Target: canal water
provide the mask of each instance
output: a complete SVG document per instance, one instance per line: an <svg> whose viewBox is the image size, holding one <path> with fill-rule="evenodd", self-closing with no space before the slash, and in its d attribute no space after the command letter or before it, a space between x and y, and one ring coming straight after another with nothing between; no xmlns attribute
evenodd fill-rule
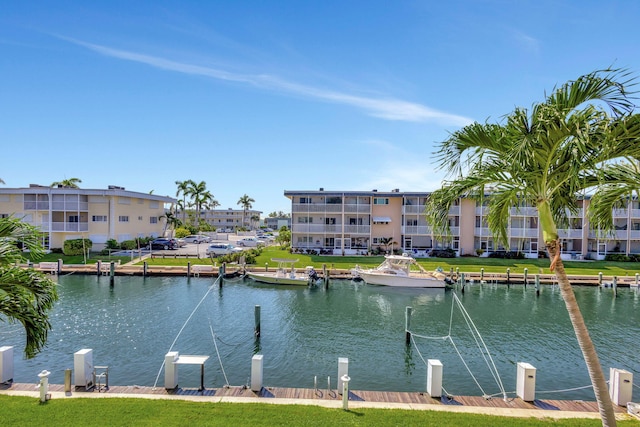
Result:
<svg viewBox="0 0 640 427"><path fill-rule="evenodd" d="M60 298L51 316L52 325L47 348L33 360L23 359L24 334L20 325L0 321L0 346L14 345L14 381L37 383L40 370L50 370L52 383L64 382L64 370L73 367L73 353L84 348L92 348L94 365L108 365L110 385L164 386L163 356L171 350L190 355L210 355L205 365L205 387L248 385L253 354L264 354L264 386L313 388L316 381L319 388L336 387L338 358L348 358L352 390L426 391L426 359L440 359L444 366L443 388L452 395L502 395L502 389L513 397L516 387L516 363L525 361L537 368L536 397L550 399L593 399L589 377L558 288L545 285L538 296L533 286L473 285L464 290L404 289L373 286L350 281L333 281L328 289L263 285L248 280L227 282L221 287L210 278L160 277L116 277L112 287L108 277L71 275L58 278ZM640 373L640 296L635 288L620 288L615 298L612 290L577 286L575 292L607 376L610 366L628 370L636 376ZM180 387L199 386L199 367L182 365L179 372ZM411 328L415 335L409 347L405 343L405 307L412 307ZM254 337L254 306L261 306L261 337ZM458 305L453 303L455 293L472 321L465 320ZM475 339L470 331L471 321L481 336ZM491 359L475 343L484 341ZM499 374L490 373L494 364Z"/></svg>

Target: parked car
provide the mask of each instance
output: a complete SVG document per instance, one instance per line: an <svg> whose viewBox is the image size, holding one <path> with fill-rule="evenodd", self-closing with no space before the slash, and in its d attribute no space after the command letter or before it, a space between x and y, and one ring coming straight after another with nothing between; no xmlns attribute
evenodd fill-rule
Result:
<svg viewBox="0 0 640 427"><path fill-rule="evenodd" d="M256 247L265 243L263 242L262 242L256 238L252 237L246 237L241 239L236 242L237 245L243 247Z"/></svg>
<svg viewBox="0 0 640 427"><path fill-rule="evenodd" d="M226 255L237 252L242 252L242 248L238 248L231 244L225 243L217 243L213 244L210 244L205 251L207 256L217 256Z"/></svg>
<svg viewBox="0 0 640 427"><path fill-rule="evenodd" d="M181 238L177 239L176 238L177 246L180 247L184 247L186 244L186 242Z"/></svg>
<svg viewBox="0 0 640 427"><path fill-rule="evenodd" d="M157 238L150 242L150 249L154 250L155 249L161 249L165 250L172 249L177 249L178 245L178 243L176 239L161 238Z"/></svg>
<svg viewBox="0 0 640 427"><path fill-rule="evenodd" d="M190 235L183 238L182 239L187 243L193 243L197 244L202 242L207 243L211 241L211 237L204 235Z"/></svg>

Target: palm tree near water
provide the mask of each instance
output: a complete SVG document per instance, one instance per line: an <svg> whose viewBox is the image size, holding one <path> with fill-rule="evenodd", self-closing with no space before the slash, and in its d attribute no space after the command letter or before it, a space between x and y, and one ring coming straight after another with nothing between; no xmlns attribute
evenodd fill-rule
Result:
<svg viewBox="0 0 640 427"><path fill-rule="evenodd" d="M48 332L51 326L48 315L58 297L56 288L57 284L39 271L21 268L16 264L26 262L22 256L22 250L17 243L21 243L23 248L30 251L31 259L37 259L44 254L38 229L13 217L0 218L0 322L21 323L24 327L26 335L26 342L24 352L26 358L33 358L43 349L47 341Z"/></svg>
<svg viewBox="0 0 640 427"><path fill-rule="evenodd" d="M482 200L488 192L488 226L495 240L509 248L507 229L511 208L523 202L537 207L543 237L551 262L550 269L555 272L576 337L587 366L604 426L616 426L615 415L603 371L560 257L561 249L557 227L567 228L569 212L577 212L576 199L586 192L594 194L586 212L592 228L613 230L612 208L629 190L640 187L640 175L634 166L640 157L640 117L632 113L634 108L629 91L637 82L626 70L600 70L580 77L555 89L543 103L533 105L530 111L519 107L507 116L504 124L471 124L454 133L440 145L437 155L440 168L447 171L452 180L445 181L442 188L432 193L425 206L425 212L436 233L449 234L447 219L449 210L454 201L463 196ZM634 174L623 176L626 171Z"/></svg>

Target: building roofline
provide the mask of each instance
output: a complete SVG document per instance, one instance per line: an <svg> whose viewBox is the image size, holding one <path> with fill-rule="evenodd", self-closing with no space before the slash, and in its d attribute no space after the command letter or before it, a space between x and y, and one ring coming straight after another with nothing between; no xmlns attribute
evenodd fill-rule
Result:
<svg viewBox="0 0 640 427"><path fill-rule="evenodd" d="M54 187L33 185L29 187L11 188L0 188L0 194L40 194L44 193L49 194L77 194L97 196L112 196L133 197L168 203L176 203L176 199L169 196L163 196L126 190L122 187L116 187L105 189L89 189L81 188L59 187Z"/></svg>

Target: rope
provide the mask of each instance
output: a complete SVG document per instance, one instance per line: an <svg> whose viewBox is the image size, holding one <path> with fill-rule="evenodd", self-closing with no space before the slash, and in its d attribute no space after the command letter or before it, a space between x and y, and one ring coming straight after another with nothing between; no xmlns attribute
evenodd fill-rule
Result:
<svg viewBox="0 0 640 427"><path fill-rule="evenodd" d="M225 385L229 387L229 382L225 372L220 354L216 342L216 336L211 325L211 324L209 325L214 345L218 358L223 375L225 379Z"/></svg>
<svg viewBox="0 0 640 427"><path fill-rule="evenodd" d="M471 331L477 346L480 351L487 366L497 384L504 395L506 400L506 394L505 389L496 367L487 346L470 316L455 293L454 292L453 296L465 318L467 325ZM483 351L479 344L482 343L485 353Z"/></svg>
<svg viewBox="0 0 640 427"><path fill-rule="evenodd" d="M200 306L219 280L219 277L208 289L207 291L198 303L187 319L184 323L171 345L168 351L171 351L184 329ZM159 379L161 372L165 365L164 359L163 361L157 375L156 379L154 383L154 388L155 388Z"/></svg>
<svg viewBox="0 0 640 427"><path fill-rule="evenodd" d="M449 335L438 337L415 334L410 331L405 331L410 333L411 340L419 355L425 365L427 364L419 349L415 340L415 337L432 340L448 340L451 344L469 374L482 393L485 398L490 398L493 396L502 394L504 399L507 400L507 393L500 377L496 366L486 344L473 321L460 300L457 295L453 293L449 327ZM456 305L461 312L467 326L491 374L499 388L500 392L493 395L487 395L462 355L452 337L453 313Z"/></svg>
<svg viewBox="0 0 640 427"><path fill-rule="evenodd" d="M558 390L540 391L536 390L536 393L561 393L566 392L575 391L583 389L591 388L594 386L590 385L586 385L588 386L584 386L572 388Z"/></svg>

